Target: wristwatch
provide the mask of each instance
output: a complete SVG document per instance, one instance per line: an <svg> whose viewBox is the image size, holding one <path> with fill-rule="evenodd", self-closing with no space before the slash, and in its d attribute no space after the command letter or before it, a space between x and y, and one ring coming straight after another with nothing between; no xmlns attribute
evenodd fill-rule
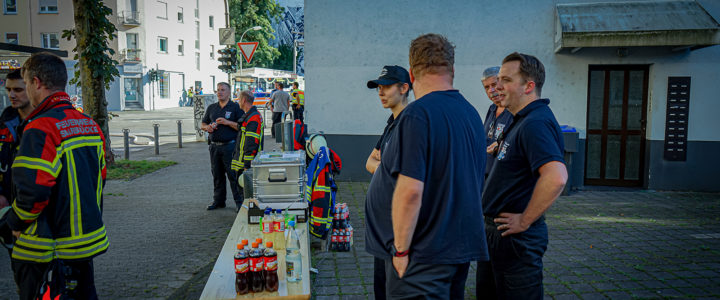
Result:
<svg viewBox="0 0 720 300"><path fill-rule="evenodd" d="M394 244L393 244L391 249L391 253L393 257L404 257L408 255L410 251L409 249L401 252L397 250Z"/></svg>

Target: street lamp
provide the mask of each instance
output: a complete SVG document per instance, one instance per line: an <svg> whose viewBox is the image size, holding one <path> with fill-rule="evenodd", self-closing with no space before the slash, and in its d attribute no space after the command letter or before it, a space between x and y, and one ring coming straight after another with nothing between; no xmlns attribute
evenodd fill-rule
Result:
<svg viewBox="0 0 720 300"><path fill-rule="evenodd" d="M260 30L263 28L260 26L256 26L249 28L243 32L240 38L240 42L244 41L243 40L244 35L249 31L251 30L256 31ZM242 63L243 59L241 59L240 62L240 75L241 79L243 75L242 72Z"/></svg>

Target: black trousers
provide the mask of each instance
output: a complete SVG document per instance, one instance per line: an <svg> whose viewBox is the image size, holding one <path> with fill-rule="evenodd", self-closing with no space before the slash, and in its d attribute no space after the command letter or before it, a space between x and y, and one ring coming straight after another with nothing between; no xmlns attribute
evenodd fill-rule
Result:
<svg viewBox="0 0 720 300"><path fill-rule="evenodd" d="M387 279L386 284L387 294L387 299L464 299L464 288L468 273L470 263L454 264L449 265L435 264L425 264L414 262L411 258L403 278L399 278L397 272L392 264L392 260L386 260L385 265Z"/></svg>
<svg viewBox="0 0 720 300"><path fill-rule="evenodd" d="M385 264L385 260L375 257L374 260L374 283L373 281L375 298L377 300L383 300L387 299L386 296L386 281Z"/></svg>
<svg viewBox="0 0 720 300"><path fill-rule="evenodd" d="M235 142L223 145L210 144L209 148L211 164L211 170L213 177L213 184L214 188L213 199L214 204L222 206L225 205L227 188L226 190L226 177L230 184L231 192L237 208L240 208L244 200L242 188L239 187L235 173L231 168L232 155L235 147Z"/></svg>
<svg viewBox="0 0 720 300"><path fill-rule="evenodd" d="M272 117L273 124L272 125L271 130L271 134L274 139L276 135L275 130L275 124L277 124L281 122L282 116L282 112L273 112Z"/></svg>
<svg viewBox="0 0 720 300"><path fill-rule="evenodd" d="M543 267L542 258L547 247L548 239L547 225L542 217L534 223L524 232L501 237L502 232L497 230L498 224L493 222L491 218L485 216L485 224L486 236L490 258L490 262L478 262L477 285L477 299L543 299L544 295L543 284Z"/></svg>
<svg viewBox="0 0 720 300"><path fill-rule="evenodd" d="M28 262L12 259L12 267L16 283L19 289L21 300L30 300L35 299L36 294L43 282L43 278L51 263L36 263ZM70 269L70 275L64 279L73 279L77 281L77 286L72 290L67 293L74 299L86 299L91 300L98 299L94 282L94 270L92 260L78 261L72 261L64 260L64 265Z"/></svg>
<svg viewBox="0 0 720 300"><path fill-rule="evenodd" d="M300 108L295 108L295 106L293 106L293 115L294 119L299 120L304 123L304 106L300 106Z"/></svg>

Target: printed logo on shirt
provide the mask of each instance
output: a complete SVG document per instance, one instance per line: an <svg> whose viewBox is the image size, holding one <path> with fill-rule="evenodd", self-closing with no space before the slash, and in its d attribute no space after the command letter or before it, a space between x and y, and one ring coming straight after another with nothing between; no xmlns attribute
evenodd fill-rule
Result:
<svg viewBox="0 0 720 300"><path fill-rule="evenodd" d="M503 144L499 153L497 157L498 162L499 161L504 159L506 155L507 149L509 146L510 145L506 142L503 142Z"/></svg>
<svg viewBox="0 0 720 300"><path fill-rule="evenodd" d="M228 111L226 111L225 114L225 119L229 119L231 116L232 112Z"/></svg>
<svg viewBox="0 0 720 300"><path fill-rule="evenodd" d="M503 131L505 127L505 124L498 124L495 130L495 139L498 139L499 136Z"/></svg>

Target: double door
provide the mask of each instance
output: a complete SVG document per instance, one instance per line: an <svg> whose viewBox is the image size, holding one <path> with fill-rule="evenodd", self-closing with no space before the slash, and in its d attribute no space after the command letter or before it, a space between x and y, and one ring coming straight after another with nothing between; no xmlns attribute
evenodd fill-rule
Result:
<svg viewBox="0 0 720 300"><path fill-rule="evenodd" d="M644 176L646 115L649 65L601 65L599 66L590 66L589 73L586 152L585 179L585 185L634 186L642 186Z"/></svg>

